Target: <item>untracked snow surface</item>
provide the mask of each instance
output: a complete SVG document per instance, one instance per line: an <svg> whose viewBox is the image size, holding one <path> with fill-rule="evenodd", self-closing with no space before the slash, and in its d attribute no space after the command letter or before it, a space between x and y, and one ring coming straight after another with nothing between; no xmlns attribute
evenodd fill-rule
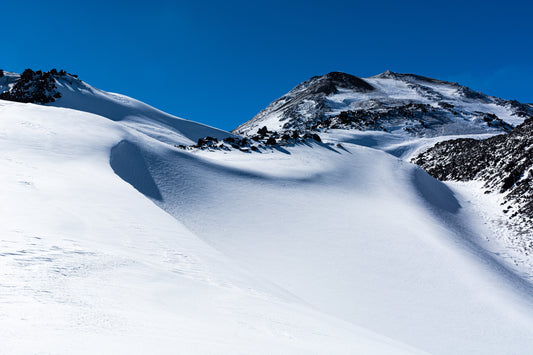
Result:
<svg viewBox="0 0 533 355"><path fill-rule="evenodd" d="M119 174L131 174L130 167L140 172L140 177L134 181L139 189L156 188L139 149L135 145L162 146L130 129L98 116L66 109L42 107L36 105L1 102L0 112L2 164L0 194L2 200L0 304L0 353L337 353L411 353L410 348L314 309L310 305L271 282L250 273L199 239L184 226L115 174L109 159Z"/></svg>
<svg viewBox="0 0 533 355"><path fill-rule="evenodd" d="M466 206L460 189L452 189L403 159L430 142L426 141L407 142L386 133L375 134L330 132L323 143L301 143L255 153L214 151L184 151L173 147L207 135L228 133L167 115L131 99L85 89L54 102L54 107L0 101L0 191L2 218L0 229L0 353L44 353L357 354L527 354L533 347L533 294L530 282L482 243L483 220ZM88 107L84 100L108 105ZM342 146L327 143L342 140Z"/></svg>

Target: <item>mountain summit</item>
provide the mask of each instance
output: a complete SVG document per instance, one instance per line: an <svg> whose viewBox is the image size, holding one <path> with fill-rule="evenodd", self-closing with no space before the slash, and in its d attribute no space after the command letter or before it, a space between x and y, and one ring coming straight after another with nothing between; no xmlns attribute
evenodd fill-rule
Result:
<svg viewBox="0 0 533 355"><path fill-rule="evenodd" d="M247 135L255 133L259 128L264 126L273 131L299 130L312 131L322 131L332 129L339 129L379 130L391 132L401 131L412 136L433 136L457 134L499 132L509 131L513 126L521 123L526 115L533 113L531 106L486 95L458 84L411 74L403 74L387 71L373 77L362 79L349 74L334 72L312 78L298 85L287 94L276 100L250 120L236 128L233 132Z"/></svg>
<svg viewBox="0 0 533 355"><path fill-rule="evenodd" d="M295 90L299 88L304 89L307 93L316 94L323 94L328 95L337 93L339 89L351 90L355 92L367 92L375 90L374 87L364 80L352 75L340 72L331 72L322 76L316 76L299 85Z"/></svg>

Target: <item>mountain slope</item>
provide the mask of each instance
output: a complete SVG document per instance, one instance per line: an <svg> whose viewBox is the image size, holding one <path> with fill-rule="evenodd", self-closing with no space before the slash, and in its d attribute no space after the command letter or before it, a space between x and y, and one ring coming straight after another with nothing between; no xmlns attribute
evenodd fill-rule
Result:
<svg viewBox="0 0 533 355"><path fill-rule="evenodd" d="M487 194L492 191L500 193L504 195L503 208L509 219L508 227L518 231L521 237L516 240L523 251L529 254L533 251L533 163L531 151L533 144L533 118L531 117L508 134L495 136L484 140L460 139L442 142L417 156L413 161L439 180L471 181L476 180L482 181Z"/></svg>
<svg viewBox="0 0 533 355"><path fill-rule="evenodd" d="M51 106L68 108L100 115L114 121L121 121L125 124L157 139L172 143L189 144L196 142L200 137L211 136L219 138L224 138L231 135L227 132L198 123L182 119L165 113L139 101L123 95L110 93L97 89L79 79L75 76L62 71L53 70L49 72L33 71L28 69L22 75L7 73L3 82L0 77L0 99L6 99L11 101L39 103Z"/></svg>
<svg viewBox="0 0 533 355"><path fill-rule="evenodd" d="M0 173L4 222L1 227L2 309L0 328L7 339L0 344L0 352L36 352L34 343L47 352L176 353L176 349L188 353L374 353L379 354L427 352L437 354L461 353L476 354L522 353L533 346L533 290L529 279L501 260L499 249L489 250L483 242L487 226L469 209L466 197L403 159L442 138L437 132L456 132L460 120L413 133L391 124L378 131L320 128L323 142L312 140L251 152L174 148L205 135L230 134L170 116L131 99L103 92L68 77L54 82L61 97L44 106L0 101L0 149L4 168ZM327 103L340 102L339 110L362 103L355 95L384 95L385 89L396 87L396 97L389 97L392 106L413 95L408 82L392 78L359 79L336 73L326 80L314 78L315 94ZM474 117L462 126L489 136L502 131L505 126L492 127ZM497 107L517 122L523 119L509 107L490 101L487 107ZM425 85L451 85L414 76L414 80ZM465 99L462 107L482 105Z"/></svg>
<svg viewBox="0 0 533 355"><path fill-rule="evenodd" d="M124 175L133 161L138 175L148 163L144 155L133 150L120 148L125 141L134 146L168 150L168 146L126 125L95 115L68 109L0 101L0 149L3 168L0 173L3 222L1 228L0 280L2 311L0 330L3 335L0 353L33 353L37 351L56 353L174 353L178 350L187 353L345 353L356 352L381 354L411 353L415 350L313 309L274 284L248 272L199 239L178 221L167 214L116 174ZM151 179L149 171L145 171L141 184ZM127 163L109 165L113 157Z"/></svg>
<svg viewBox="0 0 533 355"><path fill-rule="evenodd" d="M160 205L208 243L258 275L271 281L320 310L432 353L492 353L520 351L525 344L520 342L531 336L516 328L514 322L530 324L531 286L511 271L478 243L479 236L470 215L463 213L461 204L450 190L421 171L387 154L347 143L343 149L329 149L317 144L285 147L285 152L250 154L239 152L200 151L192 154L203 157L199 162L184 153L149 154L153 160L153 176L163 195Z"/></svg>
<svg viewBox="0 0 533 355"><path fill-rule="evenodd" d="M491 222L494 228L499 230L502 223L514 231L507 237L522 253L529 254L530 235L532 231L529 197L531 188L528 183L528 134L524 133L526 127L518 128L507 135L489 138L494 135L508 132L528 118L533 117L533 109L531 105L489 96L458 84L411 74L401 74L388 71L374 77L363 79L352 77L347 74L333 73L311 79L299 85L281 98L275 101L251 120L238 127L236 131L250 136L264 123L268 129L284 132L291 129L318 132L324 142L332 144L353 143L385 151L403 159L416 162L434 176L442 180L471 180L475 178L485 182L485 186L497 190L501 205L496 211L508 214L505 222ZM362 90L339 82L348 78L365 83L369 86ZM436 143L452 139L460 140L447 143L442 143L431 149ZM330 88L327 90L317 90L317 86ZM429 149L426 154L418 155Z"/></svg>
<svg viewBox="0 0 533 355"><path fill-rule="evenodd" d="M252 134L264 125L270 130L282 131L291 129L304 130L350 129L377 130L403 133L409 136L419 136L430 137L457 134L474 134L507 131L514 125L521 123L526 114L533 114L533 110L530 106L485 95L460 85L410 74L399 74L388 71L374 77L362 79L347 74L335 72L309 79L275 101L249 121L236 128L234 132L242 134Z"/></svg>

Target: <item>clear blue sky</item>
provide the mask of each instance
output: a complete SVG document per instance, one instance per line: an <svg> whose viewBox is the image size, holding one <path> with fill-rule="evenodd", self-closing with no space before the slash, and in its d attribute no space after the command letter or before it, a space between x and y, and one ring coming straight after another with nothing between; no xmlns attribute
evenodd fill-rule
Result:
<svg viewBox="0 0 533 355"><path fill-rule="evenodd" d="M272 101L309 77L333 71L343 71L362 77L374 75L387 70L414 73L458 82L484 93L525 102L533 102L533 1L527 1L368 1L157 1L31 1L2 3L1 69L20 72L26 68L39 69L63 68L98 88L131 96L175 115L228 130L249 119Z"/></svg>

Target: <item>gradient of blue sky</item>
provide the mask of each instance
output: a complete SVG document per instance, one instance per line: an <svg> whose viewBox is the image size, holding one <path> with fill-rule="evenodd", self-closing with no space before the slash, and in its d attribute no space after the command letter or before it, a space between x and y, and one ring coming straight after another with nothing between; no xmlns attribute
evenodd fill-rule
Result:
<svg viewBox="0 0 533 355"><path fill-rule="evenodd" d="M504 2L470 1L293 1L136 1L29 1L21 4L2 2L1 69L20 72L26 68L39 69L63 68L98 88L131 96L178 116L230 130L250 118L269 103L309 77L333 71L343 71L362 77L374 75L389 69L398 72L408 72L458 82L488 94L533 103L533 29L532 24L533 2L512 0Z"/></svg>

